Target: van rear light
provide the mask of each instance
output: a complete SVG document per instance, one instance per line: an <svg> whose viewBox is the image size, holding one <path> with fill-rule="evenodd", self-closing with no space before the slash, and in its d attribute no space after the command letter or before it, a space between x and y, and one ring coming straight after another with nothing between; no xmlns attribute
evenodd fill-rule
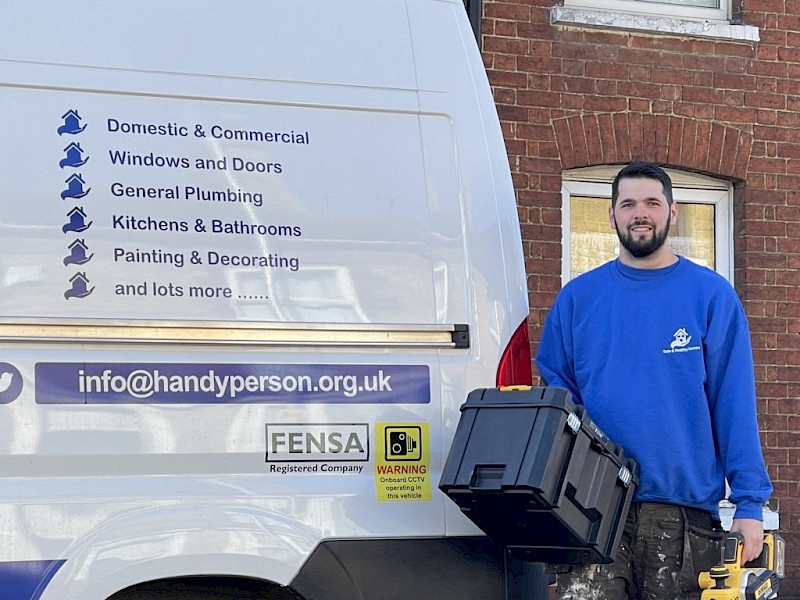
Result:
<svg viewBox="0 0 800 600"><path fill-rule="evenodd" d="M499 362L496 379L496 387L502 387L516 385L532 385L532 372L530 340L527 316L513 334Z"/></svg>

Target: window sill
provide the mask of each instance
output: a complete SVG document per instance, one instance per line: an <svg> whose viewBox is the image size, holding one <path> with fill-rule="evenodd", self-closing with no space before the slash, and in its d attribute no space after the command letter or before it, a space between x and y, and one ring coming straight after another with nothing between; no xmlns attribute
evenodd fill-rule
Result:
<svg viewBox="0 0 800 600"><path fill-rule="evenodd" d="M550 13L550 25L580 25L585 27L653 32L671 35L712 38L751 43L759 42L759 29L753 26L743 25L734 25L724 21L695 20L611 11L553 6Z"/></svg>

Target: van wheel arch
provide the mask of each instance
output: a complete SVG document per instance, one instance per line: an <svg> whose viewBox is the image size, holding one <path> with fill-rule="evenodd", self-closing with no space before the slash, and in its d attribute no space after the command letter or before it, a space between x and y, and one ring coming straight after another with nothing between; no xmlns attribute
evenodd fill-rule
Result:
<svg viewBox="0 0 800 600"><path fill-rule="evenodd" d="M106 600L256 600L304 600L301 596L282 586L269 582L245 578L201 576L165 579L137 584L113 594Z"/></svg>

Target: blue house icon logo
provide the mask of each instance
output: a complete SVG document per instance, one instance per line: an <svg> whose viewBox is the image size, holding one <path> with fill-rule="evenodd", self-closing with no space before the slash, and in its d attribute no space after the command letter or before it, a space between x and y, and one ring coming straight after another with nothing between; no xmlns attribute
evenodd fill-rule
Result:
<svg viewBox="0 0 800 600"><path fill-rule="evenodd" d="M79 239L69 245L70 254L63 259L63 262L65 266L72 264L81 265L89 261L93 256L93 254L87 256L87 252L88 248L85 244L85 240Z"/></svg>
<svg viewBox="0 0 800 600"><path fill-rule="evenodd" d="M59 161L59 165L61 168L68 167L79 167L87 163L89 157L84 158L82 149L79 143L72 142L64 149L65 157Z"/></svg>
<svg viewBox="0 0 800 600"><path fill-rule="evenodd" d="M63 124L59 127L57 131L59 135L66 134L72 134L72 135L80 133L86 128L86 125L81 125L81 118L77 110L73 109L68 111L61 117L63 120Z"/></svg>
<svg viewBox="0 0 800 600"><path fill-rule="evenodd" d="M73 174L66 181L68 188L61 192L61 198L64 199L70 198L77 199L82 198L88 194L91 188L84 190L85 182L80 174Z"/></svg>
<svg viewBox="0 0 800 600"><path fill-rule="evenodd" d="M85 298L93 292L95 288L94 286L89 290L88 285L89 281L84 273L79 272L70 279L71 288L64 292L65 299L76 298Z"/></svg>
<svg viewBox="0 0 800 600"><path fill-rule="evenodd" d="M86 215L82 207L75 207L67 214L69 221L61 227L64 233L73 232L78 233L84 231L90 227L93 221L86 223Z"/></svg>

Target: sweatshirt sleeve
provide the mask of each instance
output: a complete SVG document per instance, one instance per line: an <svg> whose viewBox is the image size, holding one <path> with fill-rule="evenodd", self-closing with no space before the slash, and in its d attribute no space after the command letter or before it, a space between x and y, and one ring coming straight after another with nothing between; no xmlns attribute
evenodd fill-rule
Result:
<svg viewBox="0 0 800 600"><path fill-rule="evenodd" d="M758 428L753 357L747 320L738 298L731 288L728 299L713 307L705 342L707 377L707 391L712 421L726 477L731 490L729 500L736 505L735 518L763 519L763 507L772 492L772 486L764 462Z"/></svg>
<svg viewBox="0 0 800 600"><path fill-rule="evenodd" d="M572 357L574 354L571 347L572 340L564 337L564 331L568 329L564 326L562 313L564 301L562 293L557 299L547 316L536 355L536 362L539 373L545 385L565 388L571 393L574 401L582 405L582 400L577 384Z"/></svg>

